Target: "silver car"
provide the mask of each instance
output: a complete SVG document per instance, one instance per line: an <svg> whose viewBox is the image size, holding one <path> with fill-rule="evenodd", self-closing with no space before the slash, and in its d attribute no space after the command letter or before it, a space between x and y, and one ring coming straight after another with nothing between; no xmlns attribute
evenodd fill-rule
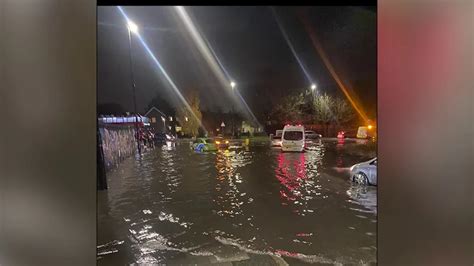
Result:
<svg viewBox="0 0 474 266"><path fill-rule="evenodd" d="M271 145L274 147L281 147L281 135L277 136L279 135L275 136L272 136L271 139Z"/></svg>
<svg viewBox="0 0 474 266"><path fill-rule="evenodd" d="M377 158L376 158L371 159L371 160L353 165L350 169L350 177L353 182L356 182L361 184L370 185L377 185Z"/></svg>
<svg viewBox="0 0 474 266"><path fill-rule="evenodd" d="M315 131L307 130L309 131L305 131L305 136L307 140L312 140L320 138L322 138L322 135L321 134L317 134Z"/></svg>

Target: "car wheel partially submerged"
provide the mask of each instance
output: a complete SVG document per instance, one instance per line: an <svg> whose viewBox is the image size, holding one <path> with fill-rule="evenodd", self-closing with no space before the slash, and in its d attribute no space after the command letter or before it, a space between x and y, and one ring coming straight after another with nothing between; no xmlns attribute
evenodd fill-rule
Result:
<svg viewBox="0 0 474 266"><path fill-rule="evenodd" d="M364 173L360 172L356 173L353 177L353 181L359 184L364 185L369 185L368 179L366 175Z"/></svg>

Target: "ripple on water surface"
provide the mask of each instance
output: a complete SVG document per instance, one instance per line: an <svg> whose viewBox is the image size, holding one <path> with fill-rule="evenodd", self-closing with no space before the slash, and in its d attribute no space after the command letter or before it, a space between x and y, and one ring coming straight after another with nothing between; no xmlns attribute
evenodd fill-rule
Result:
<svg viewBox="0 0 474 266"><path fill-rule="evenodd" d="M375 262L376 188L353 185L344 174L332 173L328 169L349 167L345 161L357 160L357 158L343 157L329 144L321 143L313 146L304 153L282 153L278 150L265 147L243 150L222 151L200 154L191 151L186 143L148 151L138 158L126 160L115 170L109 173L109 191L99 192L99 240L98 253L101 263L121 263L124 259L131 263L156 263L177 260L185 255L190 257L188 262L205 263L191 257L202 257L214 262L247 260L250 254L297 260L310 263L348 263Z"/></svg>

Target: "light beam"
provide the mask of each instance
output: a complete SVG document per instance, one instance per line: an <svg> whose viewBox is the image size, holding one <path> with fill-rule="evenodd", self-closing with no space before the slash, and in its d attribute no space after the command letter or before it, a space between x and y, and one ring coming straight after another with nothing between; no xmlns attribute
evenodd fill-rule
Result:
<svg viewBox="0 0 474 266"><path fill-rule="evenodd" d="M303 19L302 21L305 28L308 33L313 45L316 49L322 60L325 65L334 79L337 83L350 103L362 119L368 124L369 119L365 113L356 101L351 95L350 89L346 87L342 81L339 77L333 66L329 60L314 32L310 25L307 17L303 15Z"/></svg>
<svg viewBox="0 0 474 266"><path fill-rule="evenodd" d="M271 9L280 30L292 53L297 61L305 76L310 84L314 84L314 82L309 74L302 61L296 52L296 51L293 45L289 39L288 35L285 30L280 20L279 19L277 14L273 7Z"/></svg>
<svg viewBox="0 0 474 266"><path fill-rule="evenodd" d="M225 69L214 51L207 40L201 36L201 35L185 9L183 6L176 6L177 13L183 22L187 30L196 44L198 49L201 53L218 79L221 84L223 88L227 88L231 82L230 77ZM261 126L253 113L250 108L240 94L237 89L234 89L237 93L239 97L241 104L250 115L252 120L255 120L258 125Z"/></svg>
<svg viewBox="0 0 474 266"><path fill-rule="evenodd" d="M140 42L147 52L155 64L159 69L171 86L174 91L178 96L178 97L192 115L194 119L196 119L203 130L207 132L207 131L203 125L202 122L196 115L193 111L191 107L182 94L178 88L169 76L156 57L144 40L141 35L137 32L135 32ZM116 6L127 22L131 21L128 17L125 12L121 6Z"/></svg>

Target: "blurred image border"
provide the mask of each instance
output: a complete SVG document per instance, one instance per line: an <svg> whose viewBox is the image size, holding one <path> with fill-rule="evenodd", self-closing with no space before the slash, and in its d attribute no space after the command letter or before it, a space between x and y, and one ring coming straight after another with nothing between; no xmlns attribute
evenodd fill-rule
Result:
<svg viewBox="0 0 474 266"><path fill-rule="evenodd" d="M5 1L0 3L1 21L0 98L0 108L8 122L5 130L1 130L0 184L0 265L96 265L96 4L112 3L108 1L70 1L60 5L54 0L33 1ZM473 265L473 231L472 222L474 207L472 194L473 130L472 49L473 1L412 1L403 3L391 0L378 2L378 166L378 264L386 265ZM451 64L449 70L435 64L416 64L416 57L448 60ZM446 46L424 45L422 41L444 36L460 38L455 41L446 41ZM417 41L399 39L404 36L418 36ZM424 27L415 35L416 26ZM315 4L308 1L293 4ZM455 74L445 78L444 73ZM368 3L357 1L356 5Z"/></svg>

